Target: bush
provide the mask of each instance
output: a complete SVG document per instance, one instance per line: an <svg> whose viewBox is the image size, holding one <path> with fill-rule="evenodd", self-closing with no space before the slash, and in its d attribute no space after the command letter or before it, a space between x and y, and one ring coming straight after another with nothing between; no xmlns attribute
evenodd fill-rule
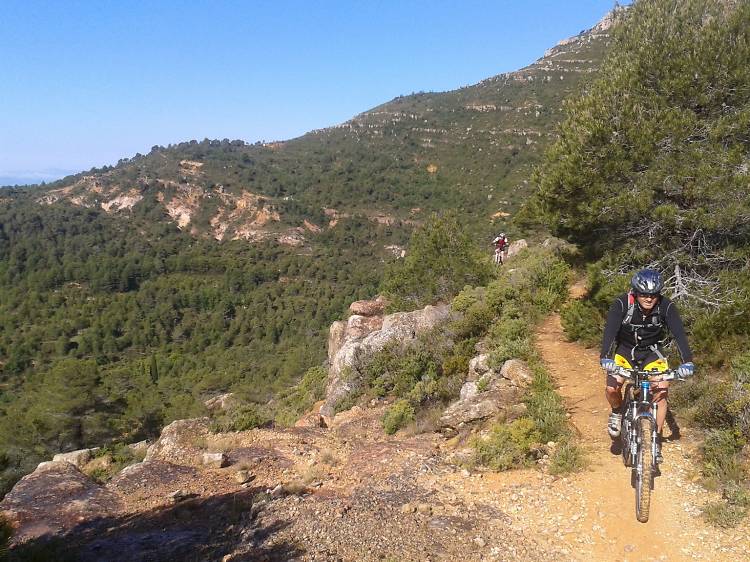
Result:
<svg viewBox="0 0 750 562"><path fill-rule="evenodd" d="M733 481L737 482L743 480L744 472L739 454L746 441L734 430L721 429L709 431L702 447L704 465L703 472L705 476L714 478L722 483Z"/></svg>
<svg viewBox="0 0 750 562"><path fill-rule="evenodd" d="M479 302L484 302L486 289L483 287L476 287L466 286L453 300L451 304L451 309L456 312L464 312L470 308L473 305Z"/></svg>
<svg viewBox="0 0 750 562"><path fill-rule="evenodd" d="M582 470L586 465L586 459L583 450L576 444L567 440L560 443L552 455L551 462L549 469L550 474L557 475L566 474Z"/></svg>
<svg viewBox="0 0 750 562"><path fill-rule="evenodd" d="M317 402L325 397L328 372L322 367L318 366L307 370L300 381L294 388L280 396L275 406L274 421L282 426L291 426Z"/></svg>
<svg viewBox="0 0 750 562"><path fill-rule="evenodd" d="M508 424L495 424L486 438L477 438L472 441L474 452L473 462L486 466L494 470L502 471L517 467L525 466L530 462L532 445L538 444L541 438L532 419L520 418Z"/></svg>
<svg viewBox="0 0 750 562"><path fill-rule="evenodd" d="M697 398L692 411L692 417L695 423L701 427L708 429L731 429L733 426L734 419L728 408L730 402L729 395L731 388L728 383L706 381L704 385L698 385L697 388L703 391Z"/></svg>
<svg viewBox="0 0 750 562"><path fill-rule="evenodd" d="M570 432L567 420L566 411L562 399L556 392L549 374L539 365L534 365L535 372L526 402L527 408L527 415L532 419L539 434L541 442L561 441L567 438Z"/></svg>
<svg viewBox="0 0 750 562"><path fill-rule="evenodd" d="M212 420L210 426L210 430L215 433L221 433L243 431L253 429L267 425L271 420L271 418L264 408L256 404L242 404L231 408Z"/></svg>
<svg viewBox="0 0 750 562"><path fill-rule="evenodd" d="M415 411L408 400L402 399L397 402L388 409L385 414L382 421L385 432L390 436L406 425L415 421Z"/></svg>
<svg viewBox="0 0 750 562"><path fill-rule="evenodd" d="M120 443L116 443L101 448L95 452L95 459L83 470L87 475L98 483L103 484L107 482L117 474L124 468L131 465L142 461L146 453L143 449L135 451L126 444Z"/></svg>
<svg viewBox="0 0 750 562"><path fill-rule="evenodd" d="M409 243L408 253L404 259L392 262L386 269L381 286L381 293L387 296L391 302L390 310L412 310L437 301L449 302L466 285L481 285L490 279L493 271L489 260L474 244L471 238L463 229L455 216L451 214L434 215L420 228L414 231Z"/></svg>
<svg viewBox="0 0 750 562"><path fill-rule="evenodd" d="M462 317L451 324L451 327L457 338L468 338L472 337L483 336L486 331L495 318L495 314L491 308L484 302L475 302L466 309Z"/></svg>
<svg viewBox="0 0 750 562"><path fill-rule="evenodd" d="M601 342L604 326L604 319L600 311L595 308L590 302L578 300L574 300L565 305L561 310L561 322L564 330L567 336L570 341L580 341L588 347L595 347Z"/></svg>
<svg viewBox="0 0 750 562"><path fill-rule="evenodd" d="M703 507L703 515L708 522L716 526L724 528L730 528L735 527L747 516L747 508L726 501L721 500L710 502Z"/></svg>

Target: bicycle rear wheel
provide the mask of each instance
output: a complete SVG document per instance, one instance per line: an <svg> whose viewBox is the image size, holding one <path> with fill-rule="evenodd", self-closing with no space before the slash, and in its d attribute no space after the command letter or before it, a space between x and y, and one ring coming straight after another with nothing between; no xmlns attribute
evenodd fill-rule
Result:
<svg viewBox="0 0 750 562"><path fill-rule="evenodd" d="M647 522L649 518L653 471L652 433L653 429L651 422L647 419L642 418L637 420L638 446L637 462L634 468L636 472L635 492L636 494L636 515L639 522Z"/></svg>

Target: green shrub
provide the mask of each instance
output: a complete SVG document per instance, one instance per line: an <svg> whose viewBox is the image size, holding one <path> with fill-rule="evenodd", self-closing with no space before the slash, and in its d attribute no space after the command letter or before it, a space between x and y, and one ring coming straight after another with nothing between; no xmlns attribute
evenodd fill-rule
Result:
<svg viewBox="0 0 750 562"><path fill-rule="evenodd" d="M737 526L747 516L747 508L745 507L733 504L724 500L710 502L703 507L703 515L708 522L716 526L724 528L732 528Z"/></svg>
<svg viewBox="0 0 750 562"><path fill-rule="evenodd" d="M500 471L527 465L531 459L531 449L533 444L538 444L541 438L533 420L526 418L520 418L508 424L495 424L486 438L475 438L471 444L474 450L473 462Z"/></svg>
<svg viewBox="0 0 750 562"><path fill-rule="evenodd" d="M270 422L271 418L264 408L256 404L242 404L231 408L212 420L210 427L211 431L217 433L244 431L264 426Z"/></svg>
<svg viewBox="0 0 750 562"><path fill-rule="evenodd" d="M500 366L506 360L516 358L522 359L527 361L535 355L536 351L531 337L517 340L504 340L499 342L492 350L490 356L490 363L494 366Z"/></svg>
<svg viewBox="0 0 750 562"><path fill-rule="evenodd" d="M108 463L99 465L92 469L85 469L87 475L98 483L103 484L107 482L126 467L142 461L146 453L145 449L133 450L127 444L121 443L115 443L98 449L94 454L94 458L103 458L107 459Z"/></svg>
<svg viewBox="0 0 750 562"><path fill-rule="evenodd" d="M412 310L437 301L449 302L466 285L481 285L491 278L493 269L485 254L478 249L472 239L464 230L454 214L445 213L441 215L432 215L423 226L414 231L409 243L409 251L404 259L392 262L386 269L381 286L381 293L389 297L391 310Z"/></svg>
<svg viewBox="0 0 750 562"><path fill-rule="evenodd" d="M569 430L565 408L562 399L556 392L549 374L540 366L535 365L535 373L525 402L527 407L527 415L533 420L542 442L565 440L569 435Z"/></svg>
<svg viewBox="0 0 750 562"><path fill-rule="evenodd" d="M384 429L387 434L391 435L406 425L415 421L415 411L408 400L402 399L391 406L385 413L382 421Z"/></svg>
<svg viewBox="0 0 750 562"><path fill-rule="evenodd" d="M275 407L274 422L283 426L292 426L300 416L306 412L317 402L325 397L325 393L327 381L327 372L323 367L317 366L307 370L298 384L288 392L281 394Z"/></svg>
<svg viewBox="0 0 750 562"><path fill-rule="evenodd" d="M489 387L490 377L489 377L485 375L478 380L476 386L478 394L479 393L485 392L488 388Z"/></svg>
<svg viewBox="0 0 750 562"><path fill-rule="evenodd" d="M470 308L474 304L485 301L485 294L486 290L485 287L474 287L466 286L453 300L451 303L451 309L456 312L464 312Z"/></svg>
<svg viewBox="0 0 750 562"><path fill-rule="evenodd" d="M451 327L457 338L470 338L484 335L488 328L495 318L495 313L485 302L475 302L466 309L462 317L451 324Z"/></svg>
<svg viewBox="0 0 750 562"><path fill-rule="evenodd" d="M334 406L334 414L346 411L352 408L356 405L359 400L359 396L356 394L348 394L336 402Z"/></svg>
<svg viewBox="0 0 750 562"><path fill-rule="evenodd" d="M594 347L598 345L602 337L604 325L604 319L601 313L590 302L579 300L573 300L564 306L561 310L561 322L564 330L567 336L570 341L580 341L588 347Z"/></svg>
<svg viewBox="0 0 750 562"><path fill-rule="evenodd" d="M443 375L449 377L458 376L463 377L468 371L469 363L476 353L475 347L478 341L477 337L457 341L450 350L449 355L443 359L442 365Z"/></svg>
<svg viewBox="0 0 750 562"><path fill-rule="evenodd" d="M701 427L709 429L719 428L726 429L731 429L733 426L734 419L728 408L730 402L729 395L731 388L729 384L721 382L710 382L700 387L704 391L697 399L692 410L692 417L695 423Z"/></svg>
<svg viewBox="0 0 750 562"><path fill-rule="evenodd" d="M708 477L712 477L723 483L730 481L741 481L744 477L744 472L739 454L745 442L736 430L720 429L709 431L702 446L703 458L703 474Z"/></svg>
<svg viewBox="0 0 750 562"><path fill-rule="evenodd" d="M586 466L586 459L583 450L576 444L566 439L558 445L552 456L549 468L550 474L557 475L567 474L580 471Z"/></svg>

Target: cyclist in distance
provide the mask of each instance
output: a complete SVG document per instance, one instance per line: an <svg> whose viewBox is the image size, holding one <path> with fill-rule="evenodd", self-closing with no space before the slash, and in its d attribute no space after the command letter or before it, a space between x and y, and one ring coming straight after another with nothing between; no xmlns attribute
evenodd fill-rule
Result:
<svg viewBox="0 0 750 562"><path fill-rule="evenodd" d="M687 378L693 374L692 354L676 304L661 294L664 284L660 273L651 269L642 269L631 278L631 291L617 297L610 308L607 316L600 356L600 365L607 372L606 398L611 408L607 429L612 439L620 435L622 420L621 406L623 401L621 391L624 379L616 374L617 368L667 371L668 366L663 347L669 332L676 343L682 362L676 371L680 378ZM658 438L657 463L662 462L661 447L662 431L668 408L667 398L669 382L652 383L653 401L658 405L656 422Z"/></svg>
<svg viewBox="0 0 750 562"><path fill-rule="evenodd" d="M493 239L493 244L495 248L495 262L500 266L507 258L509 243L509 241L505 233L501 233Z"/></svg>

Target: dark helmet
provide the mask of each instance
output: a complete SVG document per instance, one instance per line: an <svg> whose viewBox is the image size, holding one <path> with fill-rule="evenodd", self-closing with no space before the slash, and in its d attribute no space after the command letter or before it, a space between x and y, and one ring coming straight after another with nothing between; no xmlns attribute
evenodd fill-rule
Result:
<svg viewBox="0 0 750 562"><path fill-rule="evenodd" d="M660 273L658 271L651 269L643 269L635 274L631 280L631 286L634 292L640 294L657 294L661 292L664 286L664 283Z"/></svg>

